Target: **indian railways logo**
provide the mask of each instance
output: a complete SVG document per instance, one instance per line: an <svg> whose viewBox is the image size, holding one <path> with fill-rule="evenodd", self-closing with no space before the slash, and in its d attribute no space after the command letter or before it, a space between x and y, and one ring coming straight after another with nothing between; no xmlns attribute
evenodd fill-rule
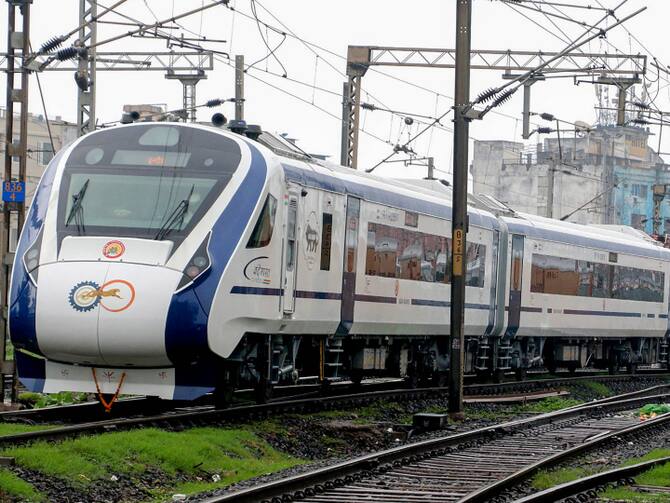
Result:
<svg viewBox="0 0 670 503"><path fill-rule="evenodd" d="M318 257L319 236L320 234L319 226L317 216L315 212L311 212L307 218L304 235L305 235L305 246L303 246L303 251L307 266L309 270L313 269Z"/></svg>
<svg viewBox="0 0 670 503"><path fill-rule="evenodd" d="M102 253L106 258L115 259L120 257L124 254L125 250L125 246L122 242L117 240L112 240L114 241L110 241L104 245Z"/></svg>
<svg viewBox="0 0 670 503"><path fill-rule="evenodd" d="M126 310L134 303L135 297L135 290L133 285L129 281L117 279L109 281L101 286L92 281L84 281L77 284L70 290L68 298L70 304L73 309L82 312L87 312L92 310L99 304L106 310L110 312L120 312Z"/></svg>

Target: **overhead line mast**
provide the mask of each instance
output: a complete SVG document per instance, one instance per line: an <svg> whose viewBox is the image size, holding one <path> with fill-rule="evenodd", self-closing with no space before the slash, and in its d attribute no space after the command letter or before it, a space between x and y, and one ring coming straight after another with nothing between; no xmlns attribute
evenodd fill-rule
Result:
<svg viewBox="0 0 670 503"><path fill-rule="evenodd" d="M463 374L464 336L466 251L467 243L466 236L468 228L467 203L468 165L469 120L466 115L469 108L470 76L471 16L471 0L458 0L456 18L456 45L453 148L453 180L452 201L451 300L450 323L451 333L448 408L450 415L461 415L463 411Z"/></svg>

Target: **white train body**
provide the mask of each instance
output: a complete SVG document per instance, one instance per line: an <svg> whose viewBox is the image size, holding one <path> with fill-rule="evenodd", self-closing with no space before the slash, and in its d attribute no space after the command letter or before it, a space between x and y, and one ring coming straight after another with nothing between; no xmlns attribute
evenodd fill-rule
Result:
<svg viewBox="0 0 670 503"><path fill-rule="evenodd" d="M280 155L265 147L279 142L270 136L260 143L228 131L197 125L143 123L90 133L60 152L47 168L35 196L17 250L11 286L10 325L21 380L30 390L51 392L62 390L155 395L171 399L192 399L216 388L247 382L294 382L299 375L317 375L322 379L377 373L423 377L439 374L448 364L451 232L450 192L438 182L391 181L293 155ZM470 207L467 256L466 321L468 368L484 372L560 365L666 363L670 252L640 235L522 215L500 215Z"/></svg>

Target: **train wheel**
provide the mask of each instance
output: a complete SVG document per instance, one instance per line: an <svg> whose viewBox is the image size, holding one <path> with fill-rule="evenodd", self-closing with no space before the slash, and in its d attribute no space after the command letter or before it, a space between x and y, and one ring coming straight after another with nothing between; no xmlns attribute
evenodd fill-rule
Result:
<svg viewBox="0 0 670 503"><path fill-rule="evenodd" d="M635 375L637 372L637 364L633 363L629 363L628 365L627 363L627 372L632 375Z"/></svg>
<svg viewBox="0 0 670 503"><path fill-rule="evenodd" d="M363 373L359 371L352 371L350 377L351 382L352 382L355 387L360 387L363 379Z"/></svg>
<svg viewBox="0 0 670 503"><path fill-rule="evenodd" d="M216 409L225 409L230 407L233 398L234 390L233 386L224 386L226 385L216 388L214 395L214 404Z"/></svg>
<svg viewBox="0 0 670 503"><path fill-rule="evenodd" d="M257 404L264 404L268 402L272 396L273 387L271 382L265 377L261 377L259 381L256 385L254 389L255 399Z"/></svg>

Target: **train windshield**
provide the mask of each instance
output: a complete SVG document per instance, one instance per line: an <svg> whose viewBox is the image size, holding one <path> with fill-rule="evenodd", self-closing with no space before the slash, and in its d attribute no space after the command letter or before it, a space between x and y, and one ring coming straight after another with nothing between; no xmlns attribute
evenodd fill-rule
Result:
<svg viewBox="0 0 670 503"><path fill-rule="evenodd" d="M235 141L205 130L170 124L152 124L113 129L91 135L75 148L68 159L61 184L58 222L59 240L68 235L137 237L151 239L181 241L211 205L228 183L240 162L241 154Z"/></svg>

